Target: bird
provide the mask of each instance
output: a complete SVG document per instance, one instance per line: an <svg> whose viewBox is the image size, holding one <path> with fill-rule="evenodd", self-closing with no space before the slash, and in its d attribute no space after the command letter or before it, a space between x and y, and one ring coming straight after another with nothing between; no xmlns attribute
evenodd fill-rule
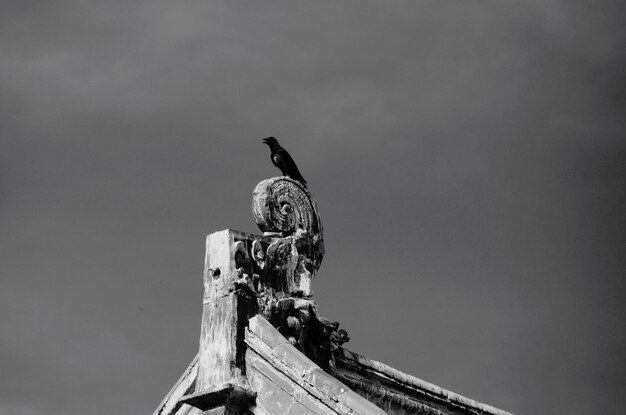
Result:
<svg viewBox="0 0 626 415"><path fill-rule="evenodd" d="M276 167L280 169L283 175L300 182L306 187L307 183L299 171L294 161L288 152L282 147L280 145L275 137L268 137L262 140L266 144L267 144L271 151L271 161Z"/></svg>

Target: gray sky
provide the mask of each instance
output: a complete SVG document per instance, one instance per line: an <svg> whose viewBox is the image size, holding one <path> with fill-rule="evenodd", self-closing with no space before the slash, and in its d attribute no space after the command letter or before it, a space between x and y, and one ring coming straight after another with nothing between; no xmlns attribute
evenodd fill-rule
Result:
<svg viewBox="0 0 626 415"><path fill-rule="evenodd" d="M624 407L626 333L624 327L626 219L625 60L624 8L618 1L366 1L254 2L222 1L20 1L0 4L0 415L150 414L197 351L201 310L203 250L205 234L228 228L258 233L250 211L251 191L260 180L278 174L261 139L274 134L292 154L318 202L325 228L327 254L314 286L321 313L349 330L352 350L459 393L521 415L619 413Z"/></svg>

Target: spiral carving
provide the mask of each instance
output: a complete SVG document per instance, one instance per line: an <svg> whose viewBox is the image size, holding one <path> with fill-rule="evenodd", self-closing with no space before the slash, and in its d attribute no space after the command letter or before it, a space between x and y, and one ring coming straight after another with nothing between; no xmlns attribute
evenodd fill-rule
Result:
<svg viewBox="0 0 626 415"><path fill-rule="evenodd" d="M302 184L287 177L277 177L261 181L254 190L252 208L256 223L263 232L272 232L279 233L284 236L295 234L302 230L310 237L317 236L321 237L322 231L321 221L317 212L317 208L308 191Z"/></svg>

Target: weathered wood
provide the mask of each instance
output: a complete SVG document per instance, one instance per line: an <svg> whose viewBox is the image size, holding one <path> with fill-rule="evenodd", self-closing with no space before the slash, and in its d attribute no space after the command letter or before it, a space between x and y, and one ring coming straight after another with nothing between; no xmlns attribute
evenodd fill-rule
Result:
<svg viewBox="0 0 626 415"><path fill-rule="evenodd" d="M246 332L246 342L249 347L246 358L250 383L259 392L254 413L267 414L328 414L383 415L384 411L352 391L345 385L324 371L306 356L289 343L281 340L280 335L274 327L261 316L256 316L250 320L249 328Z"/></svg>
<svg viewBox="0 0 626 415"><path fill-rule="evenodd" d="M384 409L389 415L405 415L417 413L427 415L512 415L507 412L462 396L390 367L380 362L372 360L342 348L336 355L336 361L337 367L334 375L357 393Z"/></svg>
<svg viewBox="0 0 626 415"><path fill-rule="evenodd" d="M298 182L287 177L274 177L260 182L253 191L253 201L252 208L254 217L260 229L264 232L280 232L286 235L293 234L300 229L313 234L320 234L322 230L321 221L318 214L316 205L305 186Z"/></svg>
<svg viewBox="0 0 626 415"><path fill-rule="evenodd" d="M204 294L199 356L199 373L196 390L201 391L217 385L226 383L242 376L242 370L236 359L237 304L239 299L229 292L235 280L234 260L231 250L234 238L230 230L212 233L207 239L204 278Z"/></svg>
<svg viewBox="0 0 626 415"><path fill-rule="evenodd" d="M181 399L181 402L195 407L205 411L224 406L230 406L236 408L243 408L256 397L256 392L251 389L247 383L230 383L214 386L210 388L194 394L188 395Z"/></svg>
<svg viewBox="0 0 626 415"><path fill-rule="evenodd" d="M349 352L341 347L349 339L346 331L339 328L339 324L321 316L312 298L311 281L318 270L324 253L322 225L314 202L305 186L287 177L278 177L262 181L255 189L253 196L253 214L264 235L255 235L229 230L213 233L207 237L203 278L204 288L201 332L198 357L153 415L193 415L203 411L204 415L353 414L382 414L405 415L417 413L427 415L511 415L505 412L476 402L422 381L380 363Z"/></svg>
<svg viewBox="0 0 626 415"><path fill-rule="evenodd" d="M181 407L185 404L179 401L183 396L194 393L198 370L198 357L197 354L188 367L168 393L153 413L153 415L173 415L175 414L182 415ZM200 411L194 408L190 408L188 412L190 414L200 415Z"/></svg>
<svg viewBox="0 0 626 415"><path fill-rule="evenodd" d="M303 184L287 177L274 177L260 182L253 191L252 212L259 229L267 235L293 236L300 255L305 255L310 262L313 274L320 267L324 253L323 228L316 203L309 192Z"/></svg>
<svg viewBox="0 0 626 415"><path fill-rule="evenodd" d="M198 374L196 382L195 392L182 398L181 402L206 410L222 405L233 406L240 404L245 406L245 399L253 399L254 393L241 392L249 390L245 376L244 346L244 329L249 317L256 312L256 302L235 292L235 283L240 279L236 267L236 257L239 252L235 243L235 233L231 229L211 234L207 237L204 276L204 287L202 321L198 362Z"/></svg>

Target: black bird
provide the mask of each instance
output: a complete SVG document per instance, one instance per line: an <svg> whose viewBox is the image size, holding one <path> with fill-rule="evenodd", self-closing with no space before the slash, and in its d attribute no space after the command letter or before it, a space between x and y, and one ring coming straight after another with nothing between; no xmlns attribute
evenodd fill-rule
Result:
<svg viewBox="0 0 626 415"><path fill-rule="evenodd" d="M262 140L263 142L268 145L271 151L271 159L273 164L281 170L282 174L302 183L304 186L308 184L301 174L292 158L286 150L282 147L280 145L275 137L269 137Z"/></svg>

